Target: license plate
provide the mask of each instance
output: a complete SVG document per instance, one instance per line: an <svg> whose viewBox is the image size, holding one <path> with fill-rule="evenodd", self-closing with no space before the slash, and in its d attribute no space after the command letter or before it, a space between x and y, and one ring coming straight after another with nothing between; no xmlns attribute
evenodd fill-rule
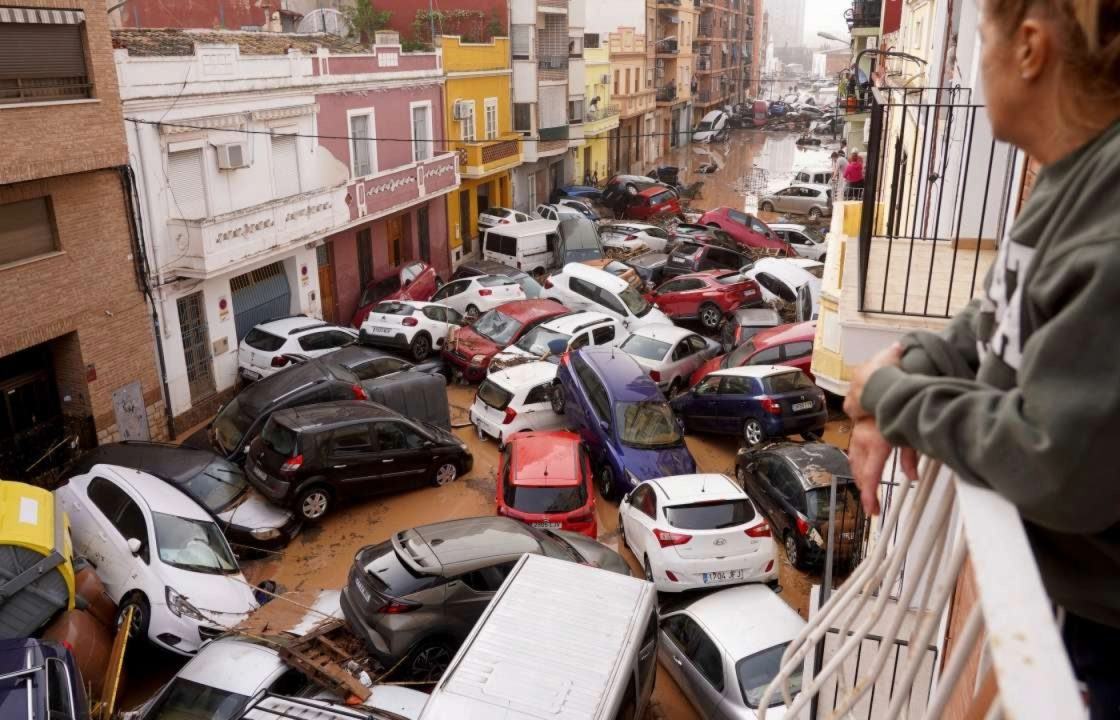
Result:
<svg viewBox="0 0 1120 720"><path fill-rule="evenodd" d="M702 577L704 583L734 580L740 580L744 578L744 570L739 569L737 570L723 571L704 573Z"/></svg>
<svg viewBox="0 0 1120 720"><path fill-rule="evenodd" d="M373 333L387 335L392 333L391 329L384 327L375 326L370 328Z"/></svg>
<svg viewBox="0 0 1120 720"><path fill-rule="evenodd" d="M246 369L242 369L241 373L244 378L251 380L259 380L261 377L260 373L258 372Z"/></svg>
<svg viewBox="0 0 1120 720"><path fill-rule="evenodd" d="M812 408L814 404L813 401L805 401L807 402L794 403L792 406L793 411L800 411L810 409Z"/></svg>
<svg viewBox="0 0 1120 720"><path fill-rule="evenodd" d="M544 529L559 529L561 526L561 524L556 522L535 522L531 524L534 527Z"/></svg>
<svg viewBox="0 0 1120 720"><path fill-rule="evenodd" d="M354 582L355 585L362 596L366 603L369 603L371 599L371 595L369 591L359 582Z"/></svg>
<svg viewBox="0 0 1120 720"><path fill-rule="evenodd" d="M484 214L479 216L479 222L484 224L495 225L499 223L500 219L494 216L486 215Z"/></svg>

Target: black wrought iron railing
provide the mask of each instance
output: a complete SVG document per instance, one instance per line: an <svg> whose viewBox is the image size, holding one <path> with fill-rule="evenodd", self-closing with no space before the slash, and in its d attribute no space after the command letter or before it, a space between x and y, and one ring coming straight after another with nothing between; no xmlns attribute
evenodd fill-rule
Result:
<svg viewBox="0 0 1120 720"><path fill-rule="evenodd" d="M852 8L845 13L849 29L859 28L878 27L881 22L881 0L852 0Z"/></svg>
<svg viewBox="0 0 1120 720"><path fill-rule="evenodd" d="M567 140L569 137L569 125L562 125L554 127L539 129L539 137L540 141L545 142L559 140Z"/></svg>

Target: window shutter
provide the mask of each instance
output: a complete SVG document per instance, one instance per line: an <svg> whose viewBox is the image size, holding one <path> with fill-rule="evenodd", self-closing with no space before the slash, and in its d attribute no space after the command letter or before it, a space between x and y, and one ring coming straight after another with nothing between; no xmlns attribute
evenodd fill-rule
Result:
<svg viewBox="0 0 1120 720"><path fill-rule="evenodd" d="M531 57L532 38L532 26L526 25L513 25L511 28L511 38L512 54L513 58L528 59Z"/></svg>
<svg viewBox="0 0 1120 720"><path fill-rule="evenodd" d="M300 193L297 152L297 138L293 136L278 136L272 136L272 166L277 197L286 197Z"/></svg>
<svg viewBox="0 0 1120 720"><path fill-rule="evenodd" d="M0 23L0 68L4 68L3 75L11 77L46 78L86 76L86 70L81 25L64 25Z"/></svg>
<svg viewBox="0 0 1120 720"><path fill-rule="evenodd" d="M55 241L48 200L44 196L18 202L0 205L0 265L51 252L57 249Z"/></svg>
<svg viewBox="0 0 1120 720"><path fill-rule="evenodd" d="M168 153L168 182L171 196L168 203L170 216L186 219L198 219L206 216L206 208L202 178L203 170L201 149Z"/></svg>

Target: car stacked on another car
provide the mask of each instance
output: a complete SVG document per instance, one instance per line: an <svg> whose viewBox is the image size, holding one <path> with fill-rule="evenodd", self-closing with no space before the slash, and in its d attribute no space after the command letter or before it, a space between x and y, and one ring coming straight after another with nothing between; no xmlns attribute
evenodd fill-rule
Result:
<svg viewBox="0 0 1120 720"><path fill-rule="evenodd" d="M459 265L451 277L451 281L483 275L503 275L516 281L528 299L539 298L543 289L528 273L496 261L482 259L484 260L468 260Z"/></svg>
<svg viewBox="0 0 1120 720"><path fill-rule="evenodd" d="M815 319L819 313L821 287L822 283L819 275L814 272L821 264L801 258L761 258L751 266L743 269L743 276L758 283L762 293L762 302L781 301L788 303L798 303L798 292L804 287L808 290L811 307L811 317L806 319Z"/></svg>
<svg viewBox="0 0 1120 720"><path fill-rule="evenodd" d="M687 387L692 373L720 351L719 343L703 337L692 331L673 325L652 325L639 328L618 346L620 351L628 353L640 365L663 392L672 397Z"/></svg>
<svg viewBox="0 0 1120 720"><path fill-rule="evenodd" d="M490 374L514 364L525 362L532 359L545 359L551 362L559 362L558 355L553 353L554 344L563 343L563 350L558 354L587 346L616 346L630 335L618 319L599 312L589 311L577 311L542 323L526 333L514 344L509 346L495 356L489 367Z"/></svg>
<svg viewBox="0 0 1120 720"><path fill-rule="evenodd" d="M812 379L811 362L816 329L816 323L811 321L781 325L770 329L757 332L753 337L730 352L712 359L693 374L689 384L694 387L705 377L716 370L736 368L751 365L772 365L777 364L798 368Z"/></svg>
<svg viewBox="0 0 1120 720"><path fill-rule="evenodd" d="M630 331L644 325L669 323L668 318L625 281L607 272L578 263L571 263L545 280L545 295L574 310L583 310L601 312L617 319Z"/></svg>
<svg viewBox="0 0 1120 720"><path fill-rule="evenodd" d="M547 432L519 432L510 439L500 458L496 489L498 515L514 518L538 528L575 532L596 540L598 527L596 519L592 469L589 458L577 434L566 431Z"/></svg>
<svg viewBox="0 0 1120 720"><path fill-rule="evenodd" d="M525 213L515 210L502 207L492 207L480 212L477 220L477 224L480 231L485 230L500 225L504 225L530 221L532 217Z"/></svg>
<svg viewBox="0 0 1120 720"><path fill-rule="evenodd" d="M465 324L466 320L460 311L441 303L410 301L387 301L377 305L371 310L362 324L359 336L360 342L365 345L393 348L407 351L416 361L423 361L434 351L441 351L454 330ZM447 287L456 285L450 282Z"/></svg>
<svg viewBox="0 0 1120 720"><path fill-rule="evenodd" d="M642 280L645 289L652 289L662 282L664 278L664 273L669 257L666 253L649 251L622 261L634 270Z"/></svg>
<svg viewBox="0 0 1120 720"><path fill-rule="evenodd" d="M662 275L666 280L685 274L714 270L738 270L754 261L751 256L720 245L712 244L697 238L688 240L682 240L675 245L665 264Z"/></svg>
<svg viewBox="0 0 1120 720"><path fill-rule="evenodd" d="M763 212L776 212L808 216L813 222L832 215L832 198L831 188L825 185L794 184L763 195L759 199L759 210Z"/></svg>
<svg viewBox="0 0 1120 720"><path fill-rule="evenodd" d="M742 308L734 312L723 326L721 332L721 340L723 352L728 353L751 339L759 332L776 327L783 324L780 314L774 309L767 307L758 308Z"/></svg>
<svg viewBox="0 0 1120 720"><path fill-rule="evenodd" d="M438 288L442 285L442 281L433 267L422 261L414 261L406 264L388 277L372 282L364 289L357 308L351 322L352 327L360 328L370 310L380 302L390 300L405 300L428 301Z"/></svg>
<svg viewBox="0 0 1120 720"><path fill-rule="evenodd" d="M597 215L593 218L589 218L590 209L585 206L581 209L567 204L558 203L552 204L544 204L538 205L532 214L533 218L560 222L566 219L598 219Z"/></svg>
<svg viewBox="0 0 1120 720"><path fill-rule="evenodd" d="M681 217L682 210L677 192L671 188L659 184L639 191L629 198L622 213L626 219L635 220L646 220L660 216L668 216Z"/></svg>
<svg viewBox="0 0 1120 720"><path fill-rule="evenodd" d="M654 291L653 302L674 321L697 319L706 331L712 332L718 329L726 316L741 307L759 304L763 298L757 283L745 277L738 271L722 270L709 270L677 276L661 285Z"/></svg>
<svg viewBox="0 0 1120 720"><path fill-rule="evenodd" d="M774 223L769 226L779 237L789 243L796 254L800 257L823 262L827 251L827 240L816 230L804 225L792 223Z"/></svg>
<svg viewBox="0 0 1120 720"><path fill-rule="evenodd" d="M449 281L432 296L432 301L451 308L472 321L485 312L507 302L526 299L526 295L519 284L513 279L505 275L482 275Z"/></svg>
<svg viewBox="0 0 1120 720"><path fill-rule="evenodd" d="M493 437L502 447L512 435L524 430L549 430L565 427L564 418L556 414L551 407L550 394L556 375L556 364L534 361L512 366L489 374L480 384L468 415L480 437Z"/></svg>
<svg viewBox="0 0 1120 720"><path fill-rule="evenodd" d="M540 324L569 313L569 309L560 303L550 299L516 301L504 304L485 313L470 327L459 330L452 342L445 346L443 353L444 359L470 382L479 382L486 376L488 367L495 355L505 348L515 343L526 333ZM623 282L612 277L617 282Z"/></svg>
<svg viewBox="0 0 1120 720"><path fill-rule="evenodd" d="M599 230L601 239L604 247L633 251L643 246L654 252L663 252L670 239L670 235L667 231L656 225L625 222L613 222L600 226Z"/></svg>
<svg viewBox="0 0 1120 720"><path fill-rule="evenodd" d="M795 254L789 244L781 239L764 223L754 216L732 208L722 207L704 213L698 223L723 229L740 245L774 252L782 256L791 256Z"/></svg>
<svg viewBox="0 0 1120 720"><path fill-rule="evenodd" d="M640 292L643 286L642 279L635 270L628 265L622 262L608 258L602 258L600 259L583 261L583 264L593 268L603 270L626 281L632 288Z"/></svg>
<svg viewBox="0 0 1120 720"><path fill-rule="evenodd" d="M248 332L238 347L238 369L240 378L250 383L271 375L293 364L292 354L302 357L318 357L355 342L358 334L354 329L337 326L300 315L270 321L256 326Z"/></svg>

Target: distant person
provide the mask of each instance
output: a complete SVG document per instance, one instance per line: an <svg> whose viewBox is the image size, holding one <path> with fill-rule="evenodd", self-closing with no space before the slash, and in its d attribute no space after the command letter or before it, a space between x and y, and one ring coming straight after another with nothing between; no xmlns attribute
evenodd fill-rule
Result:
<svg viewBox="0 0 1120 720"><path fill-rule="evenodd" d="M831 179L832 193L834 202L844 198L845 194L844 173L848 163L843 151L834 151L831 156L832 161L831 170L832 168Z"/></svg>
<svg viewBox="0 0 1120 720"><path fill-rule="evenodd" d="M846 166L843 171L843 178L847 187L845 198L849 200L862 200L864 188L864 167L862 158L858 152L853 152L850 160L848 160Z"/></svg>

